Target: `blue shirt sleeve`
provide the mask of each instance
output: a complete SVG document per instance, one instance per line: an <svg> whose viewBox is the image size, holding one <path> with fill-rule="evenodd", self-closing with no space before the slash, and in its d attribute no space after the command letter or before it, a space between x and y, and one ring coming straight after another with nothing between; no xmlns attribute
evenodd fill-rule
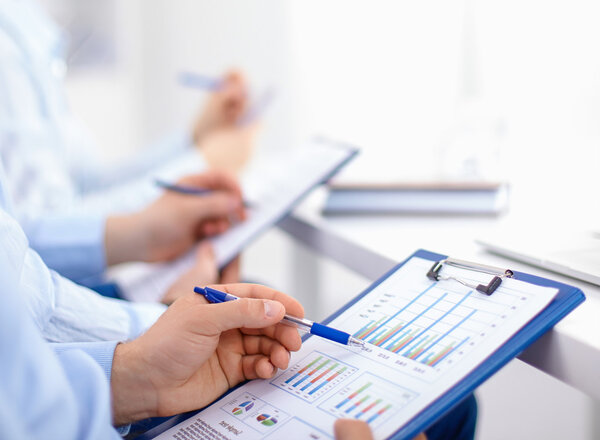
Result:
<svg viewBox="0 0 600 440"><path fill-rule="evenodd" d="M25 303L35 324L46 340L53 342L85 342L109 340L122 341L135 338L151 326L162 313L166 310L166 306L155 303L134 303L104 297L91 290L78 285L48 269L37 253L29 248L25 235L14 219L0 209L0 248L9 255L12 268L21 277L18 294Z"/></svg>
<svg viewBox="0 0 600 440"><path fill-rule="evenodd" d="M79 283L90 285L100 282L99 276L106 268L104 252L104 220L107 215L138 210L161 194L153 185L153 177L175 180L183 175L204 170L205 165L201 155L192 147L190 136L182 131L169 136L134 157L126 165L103 163L98 154L99 148L83 125L71 111L67 103L64 82L64 38L59 29L35 1L0 2L0 159L5 171L1 190L10 196L14 215L20 222L30 238L30 244L54 270Z"/></svg>
<svg viewBox="0 0 600 440"><path fill-rule="evenodd" d="M105 218L99 215L78 213L64 215L54 214L46 214L32 218L21 218L20 223L28 238L31 248L35 250L49 267L64 276L81 284L90 285L101 281L106 267L105 244Z"/></svg>
<svg viewBox="0 0 600 440"><path fill-rule="evenodd" d="M103 372L108 382L110 382L114 352L118 343L117 341L101 341L99 342L77 343L50 343L51 347L60 359L64 354L74 350L78 350L82 351L92 358L96 362Z"/></svg>
<svg viewBox="0 0 600 440"><path fill-rule="evenodd" d="M96 362L103 372L108 382L110 384L114 352L119 342L113 342L108 341L104 342L78 343L54 343L50 345L61 362L66 365L65 369L68 370L71 362L72 353L83 352ZM116 428L119 434L123 436L129 433L131 425L124 425Z"/></svg>
<svg viewBox="0 0 600 440"><path fill-rule="evenodd" d="M0 246L0 303L0 363L2 367L0 382L0 438L29 439L47 438L68 440L83 439L120 439L119 433L111 426L111 410L108 380L101 367L86 352L76 349L64 350L58 358L42 339L21 302L22 298L17 293L21 283L19 270L15 270L13 246ZM103 343L105 348L95 347L91 351L100 352L107 359L114 350L114 343Z"/></svg>

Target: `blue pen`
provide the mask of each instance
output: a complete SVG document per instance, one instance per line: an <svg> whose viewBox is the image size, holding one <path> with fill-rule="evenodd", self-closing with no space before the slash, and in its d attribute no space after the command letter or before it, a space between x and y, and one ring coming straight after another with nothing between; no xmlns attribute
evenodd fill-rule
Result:
<svg viewBox="0 0 600 440"><path fill-rule="evenodd" d="M205 188L200 187L190 186L175 184L163 181L159 179L155 179L155 184L163 189L175 192L182 194L197 195L204 195L208 194L212 192L212 190Z"/></svg>
<svg viewBox="0 0 600 440"><path fill-rule="evenodd" d="M204 90L212 91L216 91L223 87L224 82L221 78L217 78L193 72L184 71L178 74L178 81L182 86ZM275 92L269 86L247 110L245 114L240 118L239 124L244 125L250 124L259 118L265 111L275 96Z"/></svg>
<svg viewBox="0 0 600 440"><path fill-rule="evenodd" d="M305 319L294 317L289 315L285 315L281 322L285 324L291 325L317 336L345 345L361 347L365 345L364 341L357 339L345 332ZM233 295L208 287L203 288L195 287L194 291L199 294L203 295L210 303L220 303L240 299Z"/></svg>
<svg viewBox="0 0 600 440"><path fill-rule="evenodd" d="M163 189L181 194L198 196L210 194L213 190L205 188L200 187L175 184L163 181L159 179L155 179L155 184ZM247 201L243 201L244 207L249 208L253 207L252 203Z"/></svg>
<svg viewBox="0 0 600 440"><path fill-rule="evenodd" d="M190 72L181 72L178 76L178 80L181 85L188 87L207 90L211 91L215 91L222 87L223 83L222 79L196 73Z"/></svg>

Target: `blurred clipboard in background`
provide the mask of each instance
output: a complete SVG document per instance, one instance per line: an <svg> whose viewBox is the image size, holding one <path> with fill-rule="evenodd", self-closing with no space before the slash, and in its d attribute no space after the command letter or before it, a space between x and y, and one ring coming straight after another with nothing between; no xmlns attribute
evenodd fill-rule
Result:
<svg viewBox="0 0 600 440"><path fill-rule="evenodd" d="M333 439L333 423L338 418L354 418L368 422L376 438L409 439L424 431L494 373L534 342L586 298L578 288L528 274L461 261L421 249L390 271L324 322L370 343L364 348L346 346L309 335L299 352L293 353L287 370L278 372L272 380L254 380L237 387L203 410L174 417L141 437L164 439L258 439L262 438Z"/></svg>
<svg viewBox="0 0 600 440"><path fill-rule="evenodd" d="M244 248L283 218L306 196L319 185L327 181L358 154L358 149L346 144L321 138L316 138L293 149L271 154L267 157L258 158L241 177L241 183L244 199L249 204L246 220L235 224L225 233L210 239L219 270L238 255ZM195 249L171 263L135 263L126 265L114 274L112 281L118 284L125 298L134 301L158 301L176 280L193 266L195 255Z"/></svg>
<svg viewBox="0 0 600 440"><path fill-rule="evenodd" d="M455 181L434 181L386 183L354 183L335 180L328 185L329 193L323 209L324 215L352 215L403 214L426 215L467 215L496 216L505 212L508 206L508 185L500 182L470 181L461 182Z"/></svg>

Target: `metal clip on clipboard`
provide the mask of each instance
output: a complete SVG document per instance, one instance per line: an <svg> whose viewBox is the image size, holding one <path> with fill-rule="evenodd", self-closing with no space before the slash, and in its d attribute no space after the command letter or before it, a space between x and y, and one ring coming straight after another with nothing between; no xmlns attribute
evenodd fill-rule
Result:
<svg viewBox="0 0 600 440"><path fill-rule="evenodd" d="M494 267L452 258L448 258L434 263L427 275L428 278L435 281L446 280L453 280L463 285L474 289L483 294L490 295L500 286L503 278L512 278L514 272L506 268L506 270ZM473 271L494 275L488 285L481 284L472 284L453 276L439 274L444 265L452 266Z"/></svg>

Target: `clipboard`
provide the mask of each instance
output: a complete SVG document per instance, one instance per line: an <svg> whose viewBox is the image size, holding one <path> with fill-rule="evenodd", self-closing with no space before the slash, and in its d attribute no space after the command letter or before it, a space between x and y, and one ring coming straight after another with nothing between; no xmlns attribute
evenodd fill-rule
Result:
<svg viewBox="0 0 600 440"><path fill-rule="evenodd" d="M469 265L463 268L490 274L494 277L487 286L481 288L491 287L496 277L508 277L534 285L558 289L556 296L545 308L493 352L488 358L478 365L465 377L459 380L450 388L387 438L396 440L412 438L424 431L452 409L487 379L550 329L571 311L586 299L583 292L575 287L548 279L521 272L504 269L499 271L495 268L474 263L460 262ZM387 272L365 290L344 306L322 322L327 325L371 292L414 257L421 258L432 262L431 272L437 267L453 260L443 255L424 250L419 250ZM148 431L138 438L144 440L153 438L201 411L199 410L175 416L157 427ZM241 387L243 383L224 394L221 398ZM312 336L307 335L304 340Z"/></svg>

